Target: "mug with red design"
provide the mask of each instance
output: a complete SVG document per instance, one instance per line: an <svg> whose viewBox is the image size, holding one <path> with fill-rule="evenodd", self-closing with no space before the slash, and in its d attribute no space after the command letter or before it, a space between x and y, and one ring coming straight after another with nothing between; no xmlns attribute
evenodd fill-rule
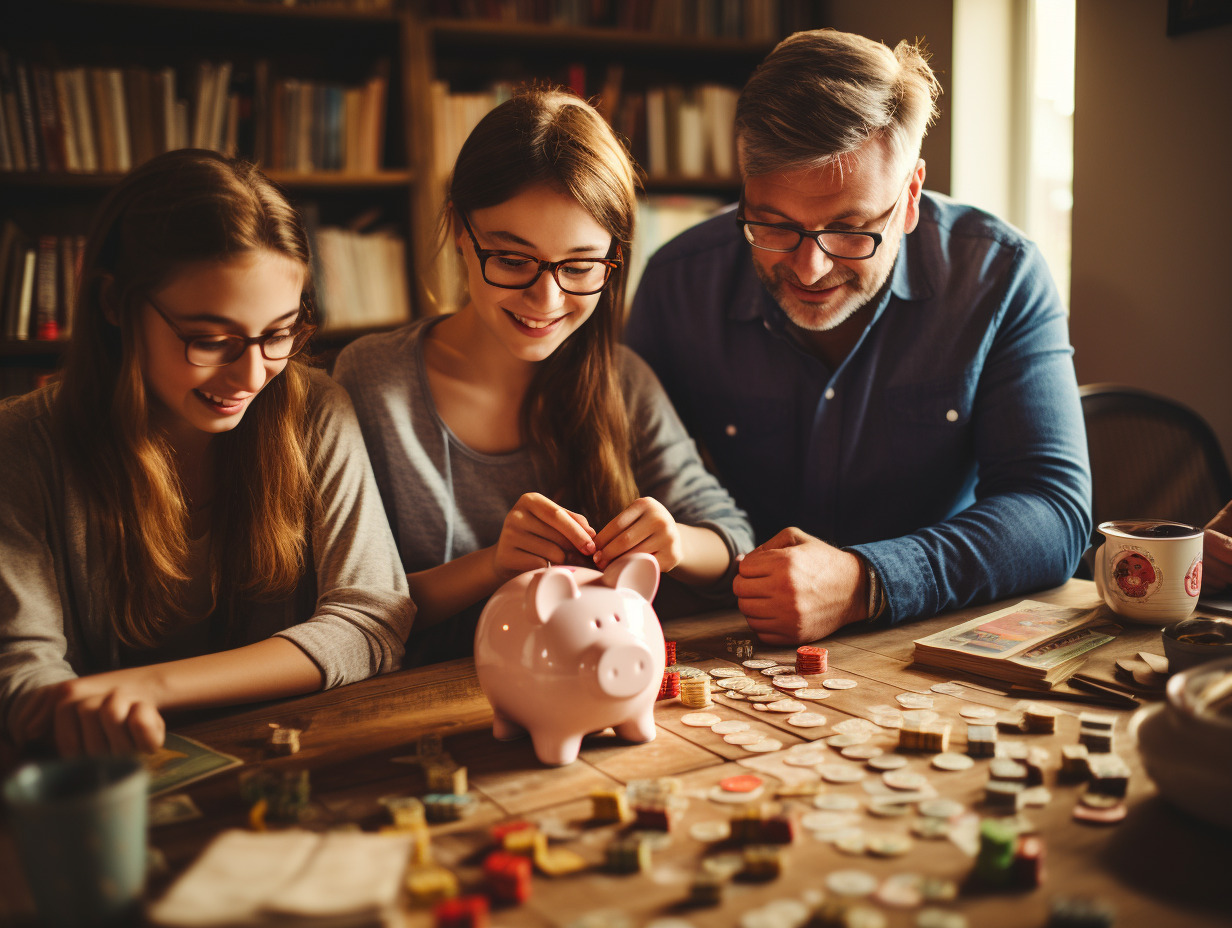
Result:
<svg viewBox="0 0 1232 928"><path fill-rule="evenodd" d="M1095 554L1094 579L1101 597L1114 612L1131 621L1161 625L1169 624L1189 617L1196 607L1201 587L1203 543L1203 529L1179 522L1153 519L1107 521L1097 527L1106 538Z"/></svg>

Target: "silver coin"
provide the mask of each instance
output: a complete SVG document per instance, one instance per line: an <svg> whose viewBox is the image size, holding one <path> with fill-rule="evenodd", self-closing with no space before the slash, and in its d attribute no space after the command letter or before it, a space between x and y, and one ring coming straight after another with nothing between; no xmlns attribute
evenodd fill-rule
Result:
<svg viewBox="0 0 1232 928"><path fill-rule="evenodd" d="M690 828L690 836L695 840L702 842L715 842L725 840L730 836L730 822L721 820L708 820L694 823Z"/></svg>
<svg viewBox="0 0 1232 928"><path fill-rule="evenodd" d="M849 827L857 817L849 811L840 812L819 810L813 812L805 813L800 820L801 826L811 831L825 831L830 832Z"/></svg>
<svg viewBox="0 0 1232 928"><path fill-rule="evenodd" d="M857 797L844 794L822 793L814 797L813 804L817 809L828 811L853 811L860 808L860 803Z"/></svg>
<svg viewBox="0 0 1232 928"><path fill-rule="evenodd" d="M878 880L873 874L860 870L833 870L826 877L825 884L828 889L839 895L851 898L865 897L874 892L878 885Z"/></svg>
<svg viewBox="0 0 1232 928"><path fill-rule="evenodd" d="M751 723L739 720L725 720L716 723L711 726L711 730L716 733L722 735L749 730L751 727Z"/></svg>
<svg viewBox="0 0 1232 928"><path fill-rule="evenodd" d="M807 708L805 704L793 699L781 699L768 703L764 704L768 710L779 713L795 713L804 712Z"/></svg>
<svg viewBox="0 0 1232 928"><path fill-rule="evenodd" d="M934 683L930 688L933 692L946 695L956 696L960 696L966 691L966 687L954 682Z"/></svg>
<svg viewBox="0 0 1232 928"><path fill-rule="evenodd" d="M853 828L835 837L832 842L833 846L838 850L849 855L863 855L866 847L866 841L862 830Z"/></svg>
<svg viewBox="0 0 1232 928"><path fill-rule="evenodd" d="M815 752L802 752L792 753L790 749L785 753L782 759L786 765L798 767L813 767L825 762L829 757L829 752L822 748Z"/></svg>
<svg viewBox="0 0 1232 928"><path fill-rule="evenodd" d="M677 665L673 665L673 671L678 673L681 680L697 678L706 676L706 672L698 668L689 666Z"/></svg>
<svg viewBox="0 0 1232 928"><path fill-rule="evenodd" d="M723 735L723 739L727 743L735 745L744 745L751 744L764 739L765 735L761 733L752 731L743 731L729 734Z"/></svg>
<svg viewBox="0 0 1232 928"><path fill-rule="evenodd" d="M879 730L877 725L863 718L850 718L837 723L833 727L836 732L848 734L868 733L870 734L875 733Z"/></svg>
<svg viewBox="0 0 1232 928"><path fill-rule="evenodd" d="M751 752L762 753L767 753L779 750L784 746L780 740L772 738L765 738L762 740L754 743L742 745L745 749Z"/></svg>
<svg viewBox="0 0 1232 928"><path fill-rule="evenodd" d="M919 726L929 724L938 719L940 715L935 710L927 709L914 709L903 712L901 716L904 723Z"/></svg>
<svg viewBox="0 0 1232 928"><path fill-rule="evenodd" d="M771 667L776 666L778 662L770 659L749 659L742 662L742 666L751 669L757 669L759 670Z"/></svg>
<svg viewBox="0 0 1232 928"><path fill-rule="evenodd" d="M896 695L895 699L898 703L905 708L912 709L929 709L933 707L934 703L933 697L927 695L910 692L906 692Z"/></svg>
<svg viewBox="0 0 1232 928"><path fill-rule="evenodd" d="M710 727L722 721L722 718L716 714L703 712L695 712L691 713L687 713L680 718L681 723L690 727Z"/></svg>
<svg viewBox="0 0 1232 928"><path fill-rule="evenodd" d="M795 690L794 695L798 698L817 700L822 700L830 697L831 692L825 688L811 687L806 687Z"/></svg>
<svg viewBox="0 0 1232 928"><path fill-rule="evenodd" d="M783 696L782 692L762 693L755 693L747 692L743 694L748 701L752 703L768 703L780 700Z"/></svg>
<svg viewBox="0 0 1232 928"><path fill-rule="evenodd" d="M901 755L895 754L883 754L869 758L867 762L870 767L879 771L886 771L900 769L906 766L908 762L907 758Z"/></svg>
<svg viewBox="0 0 1232 928"><path fill-rule="evenodd" d="M967 755L951 752L935 754L931 760L932 766L940 770L953 771L961 771L971 768L974 764L974 759Z"/></svg>
<svg viewBox="0 0 1232 928"><path fill-rule="evenodd" d="M869 760L878 757L884 753L884 749L875 745L865 744L851 745L841 748L840 752L844 758L856 760Z"/></svg>
<svg viewBox="0 0 1232 928"><path fill-rule="evenodd" d="M822 680L822 684L825 688L834 690L849 689L857 686L857 681L844 678Z"/></svg>
<svg viewBox="0 0 1232 928"><path fill-rule="evenodd" d="M1051 792L1044 786L1035 786L1024 790L1020 795L1020 801L1024 806L1035 807L1043 807L1047 805L1051 802L1052 796Z"/></svg>
<svg viewBox="0 0 1232 928"><path fill-rule="evenodd" d="M733 690L724 690L713 695L721 696L734 701L742 701L749 698L744 693Z"/></svg>
<svg viewBox="0 0 1232 928"><path fill-rule="evenodd" d="M868 837L866 845L868 853L880 857L892 857L901 856L911 849L914 843L910 837L904 834L881 834Z"/></svg>
<svg viewBox="0 0 1232 928"><path fill-rule="evenodd" d="M826 724L826 720L825 716L812 712L802 711L787 717L786 721L793 726L803 728L812 728L821 727Z"/></svg>
<svg viewBox="0 0 1232 928"><path fill-rule="evenodd" d="M701 868L710 874L722 879L726 879L741 871L744 866L743 854L733 851L705 857L701 861Z"/></svg>
<svg viewBox="0 0 1232 928"><path fill-rule="evenodd" d="M949 837L951 829L950 823L946 819L931 817L923 817L914 821L911 826L912 833L920 838L931 840L942 840Z"/></svg>
<svg viewBox="0 0 1232 928"><path fill-rule="evenodd" d="M917 772L904 769L884 771L881 779L891 788L899 790L911 790L915 791L923 789L928 783L927 778Z"/></svg>
<svg viewBox="0 0 1232 928"><path fill-rule="evenodd" d="M924 816L948 820L955 818L963 813L966 807L962 803L952 799L941 797L923 801L917 807L920 814Z"/></svg>
<svg viewBox="0 0 1232 928"><path fill-rule="evenodd" d="M767 704L755 703L752 706L753 709L762 712L769 712L769 707Z"/></svg>
<svg viewBox="0 0 1232 928"><path fill-rule="evenodd" d="M987 719L996 717L1000 711L990 707L978 705L971 705L960 708L960 715L965 718L972 719Z"/></svg>
<svg viewBox="0 0 1232 928"><path fill-rule="evenodd" d="M773 685L781 689L800 689L809 687L808 682L800 676L793 673L773 677L772 680Z"/></svg>
<svg viewBox="0 0 1232 928"><path fill-rule="evenodd" d="M878 727L900 729L904 727L904 721L901 714L895 715L885 715L873 714L873 721Z"/></svg>
<svg viewBox="0 0 1232 928"><path fill-rule="evenodd" d="M870 740L871 734L865 732L860 733L842 733L831 736L825 739L828 746L836 748L842 748L865 743Z"/></svg>
<svg viewBox="0 0 1232 928"><path fill-rule="evenodd" d="M767 683L754 681L752 685L741 691L747 696L765 696L769 695L778 698L783 694Z"/></svg>
<svg viewBox="0 0 1232 928"><path fill-rule="evenodd" d="M743 676L738 677L732 677L720 679L716 681L718 688L742 690L753 685L754 681L750 678Z"/></svg>
<svg viewBox="0 0 1232 928"><path fill-rule="evenodd" d="M863 779L865 774L859 767L843 764L824 764L817 769L822 779L832 783L853 783Z"/></svg>
<svg viewBox="0 0 1232 928"><path fill-rule="evenodd" d="M923 903L923 898L922 886L924 879L921 875L909 873L896 873L887 878L877 890L876 899L883 904L893 908L916 908Z"/></svg>
<svg viewBox="0 0 1232 928"><path fill-rule="evenodd" d="M760 670L761 674L768 677L772 677L784 675L795 675L795 670L794 666L782 665L774 665Z"/></svg>
<svg viewBox="0 0 1232 928"><path fill-rule="evenodd" d="M747 676L743 671L738 668L732 667L723 666L714 668L709 671L710 676L714 678L734 678Z"/></svg>
<svg viewBox="0 0 1232 928"><path fill-rule="evenodd" d="M897 801L897 797L889 796L880 796L871 798L867 809L871 815L882 817L898 817L905 816L910 810L909 802Z"/></svg>
<svg viewBox="0 0 1232 928"><path fill-rule="evenodd" d="M918 913L915 924L917 928L967 928L968 924L966 916L959 912L935 908L925 908Z"/></svg>

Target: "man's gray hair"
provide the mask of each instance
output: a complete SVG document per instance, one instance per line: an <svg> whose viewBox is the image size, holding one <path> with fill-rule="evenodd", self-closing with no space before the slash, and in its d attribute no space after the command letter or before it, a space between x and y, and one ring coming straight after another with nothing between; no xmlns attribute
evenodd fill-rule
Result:
<svg viewBox="0 0 1232 928"><path fill-rule="evenodd" d="M901 41L892 52L886 45L855 34L824 29L796 33L781 41L756 70L739 96L734 123L743 176L756 176L841 162L870 139L882 138L904 165L918 157L924 133L936 117L940 85L928 64L923 44Z"/></svg>

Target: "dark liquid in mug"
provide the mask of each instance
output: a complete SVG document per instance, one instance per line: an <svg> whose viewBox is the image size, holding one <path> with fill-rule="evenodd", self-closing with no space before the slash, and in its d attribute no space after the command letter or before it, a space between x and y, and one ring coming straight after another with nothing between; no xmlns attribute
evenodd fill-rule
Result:
<svg viewBox="0 0 1232 928"><path fill-rule="evenodd" d="M1124 530L1124 534L1135 537L1146 538L1176 538L1190 536L1198 533L1202 530L1191 526L1168 524L1162 524L1129 530Z"/></svg>

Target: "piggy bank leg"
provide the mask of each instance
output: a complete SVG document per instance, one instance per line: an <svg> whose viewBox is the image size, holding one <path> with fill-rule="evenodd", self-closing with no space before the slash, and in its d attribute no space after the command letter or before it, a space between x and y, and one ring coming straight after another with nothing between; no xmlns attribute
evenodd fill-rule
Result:
<svg viewBox="0 0 1232 928"><path fill-rule="evenodd" d="M582 734L563 734L556 732L531 732L536 757L545 765L562 766L571 763L576 760L579 753L582 739Z"/></svg>
<svg viewBox="0 0 1232 928"><path fill-rule="evenodd" d="M652 741L656 736L656 728L654 720L653 706L649 706L644 712L640 713L634 718L615 726L614 730L616 735L630 742L641 743Z"/></svg>
<svg viewBox="0 0 1232 928"><path fill-rule="evenodd" d="M505 741L515 740L523 736L526 732L520 726L494 709L493 728L493 735L496 740Z"/></svg>

